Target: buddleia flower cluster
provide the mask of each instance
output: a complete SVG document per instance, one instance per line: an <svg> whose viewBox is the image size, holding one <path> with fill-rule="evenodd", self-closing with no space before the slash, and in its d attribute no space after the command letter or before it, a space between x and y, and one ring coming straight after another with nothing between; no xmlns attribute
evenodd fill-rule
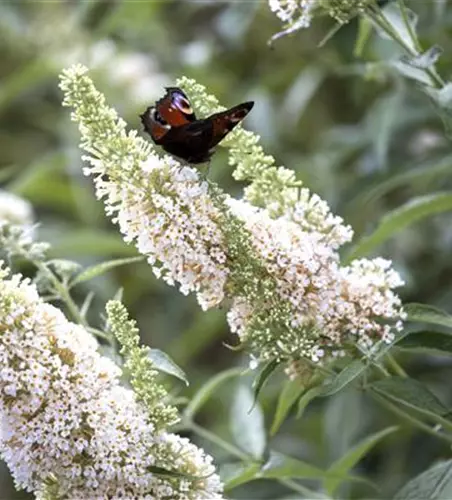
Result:
<svg viewBox="0 0 452 500"><path fill-rule="evenodd" d="M364 12L370 6L376 4L376 0L268 0L269 8L284 24L284 31L276 35L274 39L301 29L309 27L314 16L323 14L331 17L341 24L348 22L352 17Z"/></svg>
<svg viewBox="0 0 452 500"><path fill-rule="evenodd" d="M158 412L152 413L150 404L144 405L134 392L120 385L119 378L121 371L114 363L97 352L97 343L83 327L68 321L59 309L42 301L34 285L17 275L10 277L6 269L0 269L0 417L2 425L0 440L1 457L10 469L17 487L35 493L37 498L97 499L111 498L148 499L221 499L221 485L210 457L187 440L167 431L166 427L177 419L175 411L170 405L154 405ZM125 320L123 306L114 303L109 306L109 318L119 331ZM148 393L161 398L165 390L153 380L148 380Z"/></svg>
<svg viewBox="0 0 452 500"><path fill-rule="evenodd" d="M22 257L33 261L42 260L48 248L47 243L38 242L34 241L34 230L33 221L34 217L32 207L30 203L22 198L12 193L0 189L0 258L10 259L14 257Z"/></svg>
<svg viewBox="0 0 452 500"><path fill-rule="evenodd" d="M383 342L391 342L404 316L400 300L393 289L403 283L388 261L382 259L354 261L350 266L341 266L337 250L352 238L352 230L331 212L326 202L302 187L291 170L276 165L273 158L263 152L257 136L238 126L221 143L228 147L230 164L235 166L234 177L249 182L242 200L233 199L191 167L181 164L167 155L159 156L151 143L137 136L135 131L126 132L126 125L106 103L103 95L96 90L84 67L76 66L63 72L61 86L65 95L64 104L73 107L72 118L78 123L82 136L82 147L88 151L86 173L94 178L97 196L104 200L107 213L117 222L125 240L134 243L140 252L146 255L156 274L170 284L178 285L183 293L195 292L202 309L223 305L229 308L227 318L232 331L237 333L241 344L260 361L273 360L290 364L306 357L314 363L324 363L350 348L370 353ZM188 95L197 113L202 116L222 109L217 100L196 82L183 78L178 83Z"/></svg>

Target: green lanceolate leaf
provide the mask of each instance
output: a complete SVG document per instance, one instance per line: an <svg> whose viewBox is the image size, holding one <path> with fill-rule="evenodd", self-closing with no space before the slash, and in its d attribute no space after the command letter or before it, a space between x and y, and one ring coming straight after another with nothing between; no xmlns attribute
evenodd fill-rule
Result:
<svg viewBox="0 0 452 500"><path fill-rule="evenodd" d="M404 305L404 310L407 314L407 320L412 321L431 324L440 326L444 326L452 329L452 316L446 312L436 307L425 304L412 303Z"/></svg>
<svg viewBox="0 0 452 500"><path fill-rule="evenodd" d="M314 387L306 392L299 400L297 418L300 418L308 403L317 397L324 397L335 394L348 385L365 371L368 365L359 360L355 360L335 376L324 384L323 385Z"/></svg>
<svg viewBox="0 0 452 500"><path fill-rule="evenodd" d="M373 233L361 239L346 258L346 262L350 262L354 259L364 257L373 251L392 236L407 227L427 217L435 214L452 210L452 192L440 192L429 195L417 197L409 201L409 202L384 216L377 228Z"/></svg>
<svg viewBox="0 0 452 500"><path fill-rule="evenodd" d="M253 405L253 394L250 388L244 384L240 383L237 388L231 409L230 422L230 426L232 434L237 445L251 457L257 460L262 459L266 446L266 432L264 424L264 416L259 405Z"/></svg>
<svg viewBox="0 0 452 500"><path fill-rule="evenodd" d="M293 381L286 381L278 399L277 406L270 431L270 435L275 435L284 421L287 415L297 400L299 399L305 388L300 383L297 379Z"/></svg>
<svg viewBox="0 0 452 500"><path fill-rule="evenodd" d="M435 355L452 355L452 333L448 333L429 331L419 331L410 333L397 344L397 348L412 352Z"/></svg>
<svg viewBox="0 0 452 500"><path fill-rule="evenodd" d="M84 282L88 281L105 273L114 268L125 265L137 262L144 260L144 256L133 257L120 259L116 259L100 263L89 267L84 270L76 276L71 285L75 285Z"/></svg>
<svg viewBox="0 0 452 500"><path fill-rule="evenodd" d="M253 404L250 410L252 410L258 399L260 392L265 384L268 380L279 364L279 361L273 360L266 364L260 372L256 377L253 383L254 399Z"/></svg>
<svg viewBox="0 0 452 500"><path fill-rule="evenodd" d="M294 478L317 479L324 479L325 471L304 461L290 457L278 452L272 451L269 459L264 466L263 466L259 475L262 478Z"/></svg>
<svg viewBox="0 0 452 500"><path fill-rule="evenodd" d="M324 487L329 495L333 496L341 482L340 476L346 476L355 465L384 437L398 429L397 427L390 427L371 435L361 441L351 449L342 457L331 465L327 472L334 477L328 477L324 482ZM334 478L335 474L338 478Z"/></svg>
<svg viewBox="0 0 452 500"><path fill-rule="evenodd" d="M225 491L230 490L240 485L256 479L256 476L259 472L261 467L261 463L238 463L236 464L225 464L220 467L220 476L224 484Z"/></svg>
<svg viewBox="0 0 452 500"><path fill-rule="evenodd" d="M439 45L434 45L422 53L414 57L403 57L402 60L405 63L416 68L421 69L428 69L433 67L439 59L443 52L443 50Z"/></svg>
<svg viewBox="0 0 452 500"><path fill-rule="evenodd" d="M425 188L430 182L450 176L452 172L452 156L449 155L441 159L433 161L427 161L419 164L415 167L407 168L402 172L397 174L393 172L388 174L369 188L362 191L346 205L345 211L351 217L355 214L363 210L371 204L376 202L386 194L401 186L414 186L414 188L421 186Z"/></svg>
<svg viewBox="0 0 452 500"><path fill-rule="evenodd" d="M435 465L408 482L395 496L393 500L442 500L452 498L452 460L448 460Z"/></svg>
<svg viewBox="0 0 452 500"><path fill-rule="evenodd" d="M442 416L448 413L447 407L425 386L421 383L413 379L398 377L393 377L375 382L369 386L371 390L375 390L379 394L427 415L437 415Z"/></svg>
<svg viewBox="0 0 452 500"><path fill-rule="evenodd" d="M239 376L243 373L243 369L239 368L233 368L218 374L201 387L189 403L184 412L184 417L191 420L195 415L217 389L222 384L232 378Z"/></svg>
<svg viewBox="0 0 452 500"><path fill-rule="evenodd" d="M164 352L158 349L149 349L148 356L151 360L155 368L160 371L173 376L181 380L188 386L189 382L183 370Z"/></svg>
<svg viewBox="0 0 452 500"><path fill-rule="evenodd" d="M332 479L336 479L340 481L356 481L370 484L366 480L352 476L333 473L326 471L301 460L293 458L272 450L270 454L269 458L256 477L264 479L303 479L324 480L327 478Z"/></svg>
<svg viewBox="0 0 452 500"><path fill-rule="evenodd" d="M367 369L367 365L363 362L359 360L355 360L345 368L325 385L324 384L321 396L328 396L334 394L338 392L349 384L359 376Z"/></svg>
<svg viewBox="0 0 452 500"><path fill-rule="evenodd" d="M354 47L354 57L360 58L363 56L364 50L367 43L370 39L372 34L372 24L367 18L361 17L358 22L358 31Z"/></svg>
<svg viewBox="0 0 452 500"><path fill-rule="evenodd" d="M432 101L443 122L444 127L449 138L451 138L452 134L452 83L449 82L439 89L432 87L428 85L422 89L428 94Z"/></svg>
<svg viewBox="0 0 452 500"><path fill-rule="evenodd" d="M411 10L405 8L406 18L401 13L400 6L395 3L389 3L382 9L387 22L391 25L393 30L406 46L410 48L414 52L416 52L416 47L411 34L416 33L416 29L418 18L416 14ZM390 35L379 27L376 28L382 38L392 39Z"/></svg>

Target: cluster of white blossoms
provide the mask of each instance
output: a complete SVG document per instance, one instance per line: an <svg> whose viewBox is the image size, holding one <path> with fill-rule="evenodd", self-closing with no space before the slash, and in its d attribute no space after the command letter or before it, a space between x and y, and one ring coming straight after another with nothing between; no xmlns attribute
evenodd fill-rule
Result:
<svg viewBox="0 0 452 500"><path fill-rule="evenodd" d="M326 202L297 184L292 171L273 165L275 159L264 154L254 135L238 127L223 141L233 148L233 162L243 179L253 180L244 200L234 200L204 180L196 169L181 165L169 156L159 157L148 142L125 130L125 125L105 103L103 96L95 89L84 68L77 66L63 73L61 86L65 93L65 104L74 107L73 120L78 121L82 135L82 146L89 151L87 174L93 175L98 197L104 199L107 211L117 221L126 241L134 241L139 251L147 256L156 273L170 284L178 283L183 293L196 292L200 305L205 309L224 303L232 303L228 316L230 327L259 360L272 359L289 362L305 357L317 362L342 353L348 343L371 351L379 341L388 342L401 327L403 313L400 300L392 290L403 283L386 260L358 261L347 267L340 266L338 249L352 238L352 229L331 212ZM185 90L190 96L190 88L194 89L192 103L203 102L206 111L213 112L218 109L217 101L200 87L184 79Z"/></svg>
<svg viewBox="0 0 452 500"><path fill-rule="evenodd" d="M0 189L0 223L4 222L16 225L27 226L32 226L34 216L32 207L30 203L22 198L12 193Z"/></svg>
<svg viewBox="0 0 452 500"><path fill-rule="evenodd" d="M64 104L74 106L73 120L78 121L82 135L82 147L91 154L83 158L91 165L84 169L85 174L93 176L97 196L104 200L106 211L118 224L126 242L134 242L141 253L147 256L155 273L169 284L179 284L182 293L196 292L199 303L204 310L217 305L224 299L224 288L228 275L222 232L218 223L221 213L207 192L207 183L201 180L198 170L182 166L168 155L162 159L153 153L150 143L136 136L134 131L127 134L124 122L118 118L116 112L106 106L104 96L95 89L83 66L77 65L63 73L61 88L66 92Z"/></svg>
<svg viewBox="0 0 452 500"><path fill-rule="evenodd" d="M284 23L290 23L295 29L308 27L310 25L312 17L312 10L318 0L269 0L269 4L270 10L276 14Z"/></svg>
<svg viewBox="0 0 452 500"><path fill-rule="evenodd" d="M257 335L261 359L295 359L306 356L316 362L325 356L342 354L344 344L354 338L359 347L367 352L381 341L388 343L394 339L394 332L401 329L403 315L400 298L391 290L403 284L399 276L390 266L390 262L382 259L354 261L349 267L341 267L336 249L351 237L351 230L342 225L339 220L332 219L329 234L312 227L308 231L300 224L287 217L271 218L266 209L259 209L243 202L231 200L229 204L235 214L243 220L251 238L251 243L265 268L276 284L275 291L283 302L290 305L290 321L285 320L282 332L274 320L271 329L262 321L256 332L255 318L272 312L274 301L256 301L245 296L236 297L228 314L230 328L239 335L242 342L246 342ZM381 318L394 324L381 322ZM295 205L301 210L301 202ZM324 229L324 223L319 228Z"/></svg>
<svg viewBox="0 0 452 500"><path fill-rule="evenodd" d="M207 191L207 182L201 181L198 171L188 167L182 167L169 156L163 160L154 154L150 154L134 171L133 179L122 178L120 184L113 176L106 180L104 174L109 173L108 165L91 157L86 158L94 167L85 169L85 174L93 174L98 198L104 198L107 214L113 215L126 241L135 243L140 253L146 255L156 275L171 285L178 283L182 293L196 292L199 303L204 310L221 303L224 297L224 288L228 275L223 237L218 222L221 214L214 204Z"/></svg>
<svg viewBox="0 0 452 500"><path fill-rule="evenodd" d="M0 272L0 414L1 424L0 447L1 457L10 469L17 487L34 493L42 499L50 487L55 497L73 499L135 498L164 499L221 499L221 484L212 464L212 459L186 439L154 427L145 408L136 398L134 392L121 386L118 379L121 371L114 363L96 352L97 343L83 327L69 322L59 310L41 300L34 285L17 275L9 278L3 268ZM158 474L157 470L173 472L166 476Z"/></svg>
<svg viewBox="0 0 452 500"><path fill-rule="evenodd" d="M285 29L272 37L272 41L301 29L309 27L314 16L318 14L325 14L331 17L337 22L341 24L346 23L355 16L361 14L365 13L367 9L376 6L376 0L268 0L270 10L284 23Z"/></svg>

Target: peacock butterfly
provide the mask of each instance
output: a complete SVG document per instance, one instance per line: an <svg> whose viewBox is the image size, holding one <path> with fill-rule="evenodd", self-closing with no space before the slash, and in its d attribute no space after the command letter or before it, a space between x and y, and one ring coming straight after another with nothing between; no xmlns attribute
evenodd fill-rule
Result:
<svg viewBox="0 0 452 500"><path fill-rule="evenodd" d="M204 119L197 119L193 111L188 98L180 88L174 87L167 87L165 95L152 106L148 107L140 117L145 130L157 145L161 145L165 151L192 164L207 162L215 151L215 147L238 123L242 121L253 107L254 102L245 102L225 111L214 114Z"/></svg>

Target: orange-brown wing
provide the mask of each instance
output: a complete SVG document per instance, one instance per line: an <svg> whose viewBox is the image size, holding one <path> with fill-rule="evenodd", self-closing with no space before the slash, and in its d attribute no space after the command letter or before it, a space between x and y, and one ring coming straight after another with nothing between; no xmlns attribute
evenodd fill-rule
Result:
<svg viewBox="0 0 452 500"><path fill-rule="evenodd" d="M143 114L140 115L141 121L144 127L144 129L151 137L155 143L160 144L162 140L171 128L169 124L164 123L156 118L156 107L148 107Z"/></svg>
<svg viewBox="0 0 452 500"><path fill-rule="evenodd" d="M213 128L212 138L209 147L214 147L237 125L244 119L251 110L254 105L254 102L245 102L223 112L217 113L206 119L212 122Z"/></svg>
<svg viewBox="0 0 452 500"><path fill-rule="evenodd" d="M189 100L182 90L176 87L167 87L165 96L157 102L155 106L156 110L156 118L161 121L163 125L168 124L172 127L178 127L187 124L196 120L196 117L191 107Z"/></svg>

